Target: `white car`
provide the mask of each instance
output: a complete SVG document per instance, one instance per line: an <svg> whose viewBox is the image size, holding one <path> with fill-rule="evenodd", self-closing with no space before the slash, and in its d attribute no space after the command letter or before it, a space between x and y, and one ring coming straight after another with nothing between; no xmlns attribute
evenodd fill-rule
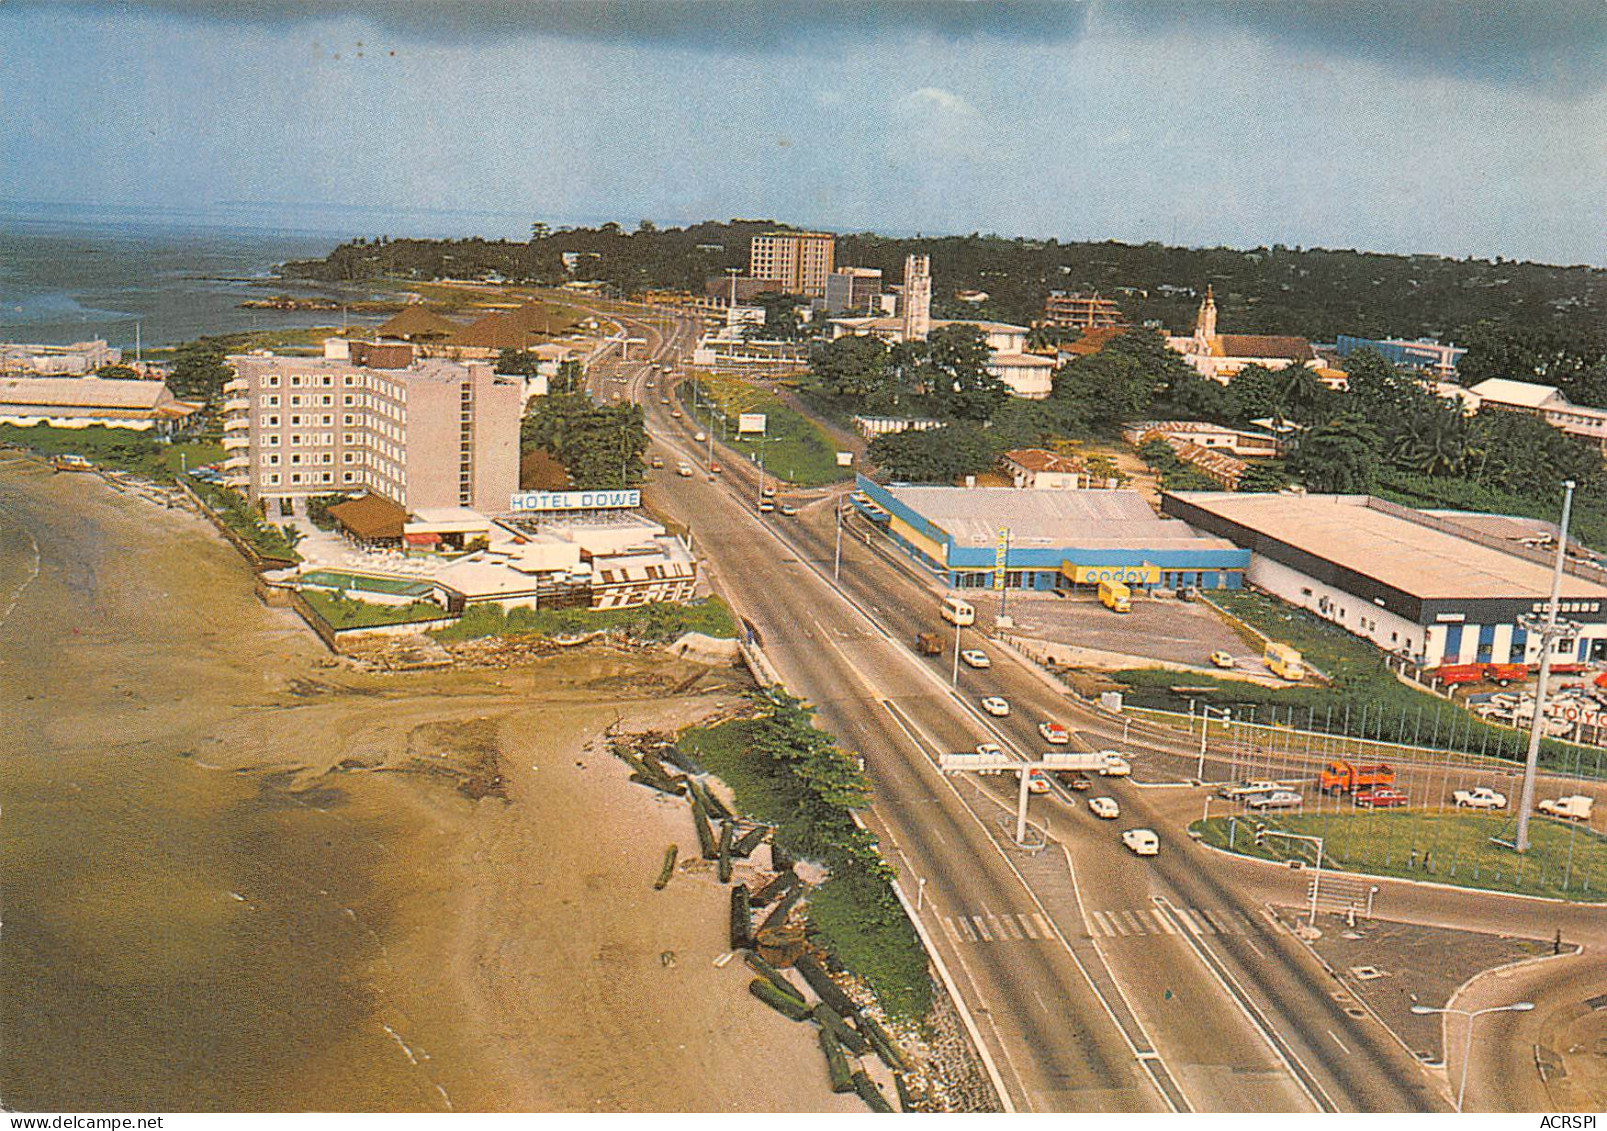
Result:
<svg viewBox="0 0 1607 1131"><path fill-rule="evenodd" d="M1045 721L1039 725L1039 731L1045 742L1056 745L1068 744L1070 740L1070 732L1064 725L1050 721Z"/></svg>
<svg viewBox="0 0 1607 1131"><path fill-rule="evenodd" d="M689 464L683 462L678 465L677 472L680 477L690 477L694 474Z"/></svg>
<svg viewBox="0 0 1607 1131"><path fill-rule="evenodd" d="M707 441L707 437L706 433L702 431L698 431L694 437L694 442L703 443Z"/></svg>
<svg viewBox="0 0 1607 1131"><path fill-rule="evenodd" d="M1269 793L1256 794L1245 800L1246 808L1258 810L1296 808L1303 804L1303 799L1299 793L1289 790L1276 790Z"/></svg>
<svg viewBox="0 0 1607 1131"><path fill-rule="evenodd" d="M1139 856L1157 856L1159 849L1159 842L1157 834L1153 830L1146 828L1137 828L1124 831L1121 835L1122 842L1130 851Z"/></svg>
<svg viewBox="0 0 1607 1131"><path fill-rule="evenodd" d="M1050 784L1048 778L1042 771L1035 769L1030 771L1027 788L1030 794L1045 794L1050 792Z"/></svg>
<svg viewBox="0 0 1607 1131"><path fill-rule="evenodd" d="M995 717L1007 717L1010 712L1009 702L1001 696L990 696L982 699L981 704L984 711Z"/></svg>
<svg viewBox="0 0 1607 1131"><path fill-rule="evenodd" d="M1120 809L1118 803L1112 798L1102 796L1090 797L1087 803L1090 810L1098 818L1114 820L1120 817Z"/></svg>
<svg viewBox="0 0 1607 1131"><path fill-rule="evenodd" d="M1125 777L1131 775L1131 763L1117 751L1111 750L1100 751L1102 762L1098 772L1103 776Z"/></svg>
<svg viewBox="0 0 1607 1131"><path fill-rule="evenodd" d="M1000 756L1004 753L1000 745L993 743L980 743L975 748L977 754L989 757Z"/></svg>
<svg viewBox="0 0 1607 1131"><path fill-rule="evenodd" d="M960 658L970 667L976 669L986 669L991 667L991 661L985 652L975 649L969 649L961 651Z"/></svg>
<svg viewBox="0 0 1607 1131"><path fill-rule="evenodd" d="M1472 790L1453 790L1453 799L1455 806L1479 809L1501 809L1507 806L1506 796L1488 787L1478 787Z"/></svg>

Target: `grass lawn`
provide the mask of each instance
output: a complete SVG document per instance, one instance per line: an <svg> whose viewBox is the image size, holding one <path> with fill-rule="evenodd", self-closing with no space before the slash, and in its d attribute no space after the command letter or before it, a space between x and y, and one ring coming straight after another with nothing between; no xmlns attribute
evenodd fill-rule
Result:
<svg viewBox="0 0 1607 1131"><path fill-rule="evenodd" d="M506 612L497 606L479 605L469 608L457 624L438 630L434 635L442 641L453 642L488 636L524 634L572 636L605 629L620 629L639 641L659 643L671 641L690 631L714 637L735 638L736 624L729 608L718 596L711 596L699 604L684 605L664 602L625 609L539 609L517 608Z"/></svg>
<svg viewBox="0 0 1607 1131"><path fill-rule="evenodd" d="M1200 674L1144 669L1112 673L1111 678L1124 685L1126 697L1135 706L1187 713L1189 698L1218 707L1232 707L1235 718L1363 737L1387 744L1455 750L1520 762L1527 747L1527 732L1487 723L1459 705L1404 684L1384 664L1382 656L1369 644L1338 627L1260 592L1219 590L1206 594L1206 599L1275 640L1295 646L1308 662L1331 677L1329 682L1272 687ZM1597 774L1603 763L1598 750L1547 739L1542 742L1541 763L1549 768L1589 775ZM1186 694L1171 690L1186 684Z"/></svg>
<svg viewBox="0 0 1607 1131"><path fill-rule="evenodd" d="M208 442L187 442L165 443L154 434L97 425L79 429L62 429L39 424L28 428L0 423L0 441L18 444L46 456L65 454L80 455L100 467L127 472L159 480L174 479L181 471L181 466L194 467L219 461L225 456L221 445Z"/></svg>
<svg viewBox="0 0 1607 1131"><path fill-rule="evenodd" d="M924 1018L932 1005L927 956L909 920L896 905L889 909L890 895L881 876L846 868L833 870L832 876L810 894L806 905L809 933L825 946L837 960L868 983L890 1015L916 1020ZM749 739L757 724L751 720L736 720L711 728L693 728L680 734L676 743L707 771L723 779L733 789L736 809L750 818L775 826L777 840L794 850L805 834L798 816L805 790L784 763L762 756Z"/></svg>
<svg viewBox="0 0 1607 1131"><path fill-rule="evenodd" d="M438 619L446 615L441 606L429 601L416 601L405 606L376 604L319 590L305 590L301 594L311 607L335 628L370 627L408 623Z"/></svg>
<svg viewBox="0 0 1607 1131"><path fill-rule="evenodd" d="M1515 816L1473 813L1449 809L1311 813L1292 816L1238 817L1232 851L1265 859L1315 861L1313 845L1273 838L1255 846L1252 836L1255 825L1324 838L1325 868L1590 902L1607 900L1607 837L1573 823L1537 816L1530 825L1531 847L1525 856L1491 842L1490 837L1511 841L1515 835ZM1213 817L1207 822L1196 821L1190 826L1209 845L1228 847L1230 817Z"/></svg>
<svg viewBox="0 0 1607 1131"><path fill-rule="evenodd" d="M762 447L757 437L738 438L734 433L738 413L763 413L767 416L763 455L767 472L804 488L851 479L854 470L836 466L837 443L813 421L764 390L734 377L703 375L697 380L703 396L725 413L730 430L722 436L719 417L705 409L695 415L701 425L745 457L756 459ZM690 381L680 385L683 402L690 412L693 396Z"/></svg>
<svg viewBox="0 0 1607 1131"><path fill-rule="evenodd" d="M285 534L287 528L273 525L267 521L259 510L251 505L244 496L231 489L198 480L191 480L191 486L195 491L232 531L248 542L260 553L266 556L294 561L302 560Z"/></svg>

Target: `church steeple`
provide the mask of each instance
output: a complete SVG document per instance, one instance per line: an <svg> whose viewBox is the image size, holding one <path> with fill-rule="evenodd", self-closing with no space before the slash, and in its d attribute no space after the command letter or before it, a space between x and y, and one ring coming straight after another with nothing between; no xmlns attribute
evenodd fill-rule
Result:
<svg viewBox="0 0 1607 1131"><path fill-rule="evenodd" d="M1196 338L1208 339L1216 336L1217 309L1214 300L1213 287L1208 283L1207 293L1200 306L1197 316L1195 332Z"/></svg>

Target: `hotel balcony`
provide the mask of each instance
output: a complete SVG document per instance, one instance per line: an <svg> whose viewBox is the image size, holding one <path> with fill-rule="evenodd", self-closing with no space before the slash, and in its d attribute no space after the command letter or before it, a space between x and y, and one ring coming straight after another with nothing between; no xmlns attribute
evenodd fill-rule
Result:
<svg viewBox="0 0 1607 1131"><path fill-rule="evenodd" d="M250 444L250 436L234 432L226 432L222 440L222 447L227 451L232 451L249 448Z"/></svg>
<svg viewBox="0 0 1607 1131"><path fill-rule="evenodd" d="M226 418L223 424L224 433L237 432L245 433L249 432L250 420L248 416L242 415L237 415Z"/></svg>
<svg viewBox="0 0 1607 1131"><path fill-rule="evenodd" d="M225 413L245 412L249 410L250 406L250 400L245 397L233 397L224 401L222 408Z"/></svg>
<svg viewBox="0 0 1607 1131"><path fill-rule="evenodd" d="M232 456L223 462L222 467L225 472L234 471L245 471L249 470L250 464L249 458L245 456Z"/></svg>
<svg viewBox="0 0 1607 1131"><path fill-rule="evenodd" d="M225 383L222 390L225 394L234 393L247 393L249 390L249 384L245 379L236 377Z"/></svg>
<svg viewBox="0 0 1607 1131"><path fill-rule="evenodd" d="M229 473L222 477L222 484L231 489L244 492L249 486L249 475L241 473Z"/></svg>

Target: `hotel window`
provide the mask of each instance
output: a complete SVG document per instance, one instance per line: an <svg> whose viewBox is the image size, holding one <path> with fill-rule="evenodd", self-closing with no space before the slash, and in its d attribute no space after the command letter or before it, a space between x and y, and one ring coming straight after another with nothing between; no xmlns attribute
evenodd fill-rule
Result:
<svg viewBox="0 0 1607 1131"><path fill-rule="evenodd" d="M299 453L292 453L290 457L290 463L293 465L300 465L302 461L302 455Z"/></svg>
<svg viewBox="0 0 1607 1131"><path fill-rule="evenodd" d="M265 457L266 464L270 466L277 466L280 462L280 455L277 453L267 453Z"/></svg>
<svg viewBox="0 0 1607 1131"><path fill-rule="evenodd" d="M334 404L332 395L322 395L320 403L324 406L331 406Z"/></svg>
<svg viewBox="0 0 1607 1131"><path fill-rule="evenodd" d="M290 424L293 426L299 426L302 421L301 415L292 415L290 418Z"/></svg>
<svg viewBox="0 0 1607 1131"><path fill-rule="evenodd" d="M330 426L333 424L334 418L332 414L325 414L320 417L320 423L325 426Z"/></svg>
<svg viewBox="0 0 1607 1131"><path fill-rule="evenodd" d="M333 482L333 474L330 472L323 472L321 480L323 483L328 484Z"/></svg>
<svg viewBox="0 0 1607 1131"><path fill-rule="evenodd" d="M351 394L345 394L343 397L343 405L349 407L353 406L356 402L356 397Z"/></svg>
<svg viewBox="0 0 1607 1131"><path fill-rule="evenodd" d="M262 436L262 443L267 446L278 446L281 441L281 436L275 432Z"/></svg>
<svg viewBox="0 0 1607 1131"><path fill-rule="evenodd" d="M280 482L280 475L277 473L271 473L267 476L269 485L278 485Z"/></svg>
<svg viewBox="0 0 1607 1131"><path fill-rule="evenodd" d="M277 388L280 384L280 378L276 375L271 375L266 378L266 386L272 388Z"/></svg>
<svg viewBox="0 0 1607 1131"><path fill-rule="evenodd" d="M354 482L355 478L354 472L349 471L343 472L343 482L348 483Z"/></svg>
<svg viewBox="0 0 1607 1131"><path fill-rule="evenodd" d="M347 452L343 454L343 463L348 464L354 464L356 461L355 454L351 452Z"/></svg>
<svg viewBox="0 0 1607 1131"><path fill-rule="evenodd" d="M304 399L299 395L292 395L289 402L291 407L298 407L302 405Z"/></svg>
<svg viewBox="0 0 1607 1131"><path fill-rule="evenodd" d="M291 387L300 387L302 384L302 377L299 375L291 375L290 382Z"/></svg>
<svg viewBox="0 0 1607 1131"><path fill-rule="evenodd" d="M265 426L272 427L277 427L280 423L280 417L276 414L267 417Z"/></svg>
<svg viewBox="0 0 1607 1131"><path fill-rule="evenodd" d="M328 375L324 375L322 378L320 383L322 387L330 387L332 384L332 377Z"/></svg>
<svg viewBox="0 0 1607 1131"><path fill-rule="evenodd" d="M290 477L290 483L293 485L299 485L301 482L301 475L298 473L292 473Z"/></svg>
<svg viewBox="0 0 1607 1131"><path fill-rule="evenodd" d="M264 399L264 403L269 407L279 407L280 399L277 394L269 394Z"/></svg>

